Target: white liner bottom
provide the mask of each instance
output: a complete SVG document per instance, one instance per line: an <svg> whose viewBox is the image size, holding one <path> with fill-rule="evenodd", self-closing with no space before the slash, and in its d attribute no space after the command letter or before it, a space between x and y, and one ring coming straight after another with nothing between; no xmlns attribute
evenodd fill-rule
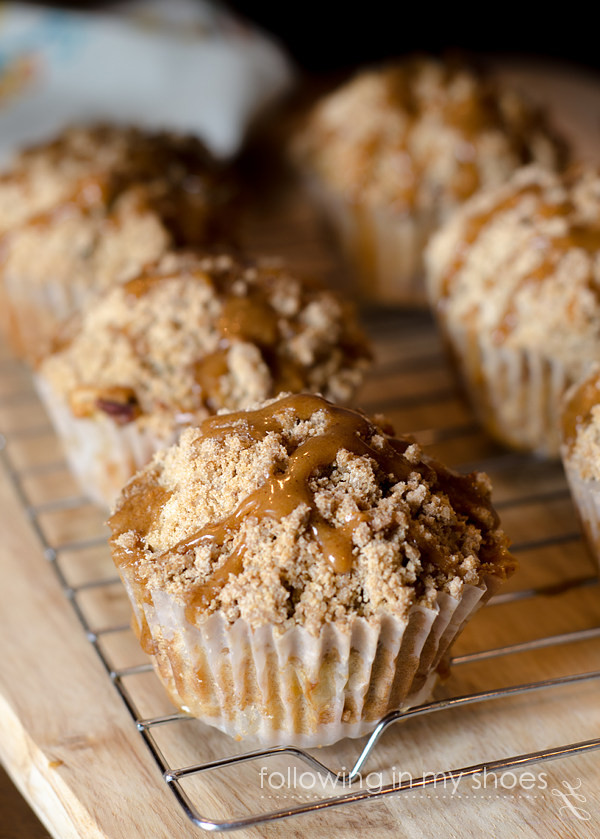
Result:
<svg viewBox="0 0 600 839"><path fill-rule="evenodd" d="M248 738L265 746L284 744L305 747L329 745L345 737L359 737L372 730L386 712L426 702L436 682L438 666L444 664L452 642L475 610L490 597L500 581L491 577L480 587L465 585L459 599L439 592L435 608L413 605L405 622L390 615L369 619L357 617L346 627L327 623L316 638L301 626L281 631L270 625L253 630L242 618L230 625L218 611L197 625L187 621L185 604L163 591L147 592L135 578L135 570L124 567L119 569L133 607L138 632L153 648L152 658L156 672L176 706L239 740Z"/></svg>
<svg viewBox="0 0 600 839"><path fill-rule="evenodd" d="M573 382L562 364L537 353L513 349L503 345L494 345L461 326L456 327L443 320L442 326L449 342L474 411L491 435L502 443L518 450L529 451L545 457L558 458L560 449L561 404L565 392Z"/></svg>
<svg viewBox="0 0 600 839"><path fill-rule="evenodd" d="M133 422L120 426L109 417L100 413L93 418L79 418L74 416L68 404L41 375L35 375L34 380L37 391L44 404L57 433L61 439L67 460L84 494L94 501L110 509L125 484L135 473L149 462L158 450L176 441L180 427L174 427L172 435L167 438L159 436L139 427Z"/></svg>

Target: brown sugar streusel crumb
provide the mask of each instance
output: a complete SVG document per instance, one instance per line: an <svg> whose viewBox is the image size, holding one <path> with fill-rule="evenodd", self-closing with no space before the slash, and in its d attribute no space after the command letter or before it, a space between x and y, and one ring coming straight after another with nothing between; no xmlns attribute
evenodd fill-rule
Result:
<svg viewBox="0 0 600 839"><path fill-rule="evenodd" d="M562 176L532 165L520 170L502 187L481 193L466 204L431 241L427 255L430 296L449 323L461 323L478 334L487 344L536 353L561 362L571 382L578 379L589 364L597 359L600 340L600 173L591 169L574 169Z"/></svg>
<svg viewBox="0 0 600 839"><path fill-rule="evenodd" d="M234 243L236 234L236 191L231 169L215 161L198 138L108 125L71 128L54 140L23 152L0 180L0 326L14 352L34 364L48 352L54 330L98 292L131 278L172 248L185 247L217 248L219 242Z"/></svg>
<svg viewBox="0 0 600 839"><path fill-rule="evenodd" d="M413 604L431 605L440 590L458 597L464 584L478 585L489 574L504 579L515 568L490 500L490 486L486 475L460 476L424 456L416 444L391 438L362 414L335 406L321 397L303 394L268 401L248 411L218 415L183 433L179 444L158 454L150 465L127 485L111 518L113 554L116 564L134 565L137 577L146 590L163 590L181 599L198 616L220 611L231 622L241 617L251 625L302 625L315 634L325 622L389 613L404 619Z"/></svg>
<svg viewBox="0 0 600 839"><path fill-rule="evenodd" d="M120 201L133 189L137 191L137 207L153 208L175 238L186 242L203 241L207 233L206 225L231 198L232 184L222 165L215 160L200 140L190 135L145 131L134 127L98 124L68 128L53 141L39 144L21 152L7 171L0 178L0 235L28 224L32 229L47 227L69 215L108 216L119 208Z"/></svg>
<svg viewBox="0 0 600 839"><path fill-rule="evenodd" d="M32 287L44 289L50 284L69 284L83 290L98 290L135 275L144 265L160 257L169 247L207 245L232 234L233 179L228 171L212 157L201 142L194 137L107 125L69 128L54 141L31 148L18 156L11 169L0 177L0 245L2 253L1 275L9 285L22 278Z"/></svg>
<svg viewBox="0 0 600 839"><path fill-rule="evenodd" d="M182 424L198 421L223 408L238 409L283 391L322 391L337 402L349 399L360 382L369 358L368 347L351 308L333 293L301 283L281 262L266 260L246 263L228 256L203 257L189 253L167 254L159 263L132 280L109 290L68 326L62 345L40 365L40 373L68 402L75 416L88 417L104 412L120 424L132 422L159 432L172 426L174 418Z"/></svg>
<svg viewBox="0 0 600 839"><path fill-rule="evenodd" d="M446 62L424 57L413 57L378 68L364 70L317 103L293 147L294 158L349 198L368 205L387 206L398 212L436 209L445 215L479 189L500 184L519 166L534 161L548 167L561 168L566 158L565 145L553 134L542 113L517 93L464 63Z"/></svg>

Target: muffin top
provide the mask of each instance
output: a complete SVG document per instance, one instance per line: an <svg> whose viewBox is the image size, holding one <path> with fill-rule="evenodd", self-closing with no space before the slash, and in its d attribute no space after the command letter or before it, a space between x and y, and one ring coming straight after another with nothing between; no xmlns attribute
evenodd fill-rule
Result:
<svg viewBox="0 0 600 839"><path fill-rule="evenodd" d="M582 480L591 480L600 481L600 363L594 363L587 375L572 387L567 393L563 404L562 425L563 456L566 462L575 469Z"/></svg>
<svg viewBox="0 0 600 839"><path fill-rule="evenodd" d="M197 246L211 243L231 227L232 190L230 177L211 157L200 141L192 137L109 126L69 129L53 142L24 151L16 160L11 170L0 176L0 247L3 277L14 283L25 277L30 287L47 288L50 279L53 286L69 285L69 289L100 289L132 276L173 246Z"/></svg>
<svg viewBox="0 0 600 839"><path fill-rule="evenodd" d="M578 378L585 365L598 357L600 350L600 173L592 170L572 170L563 176L535 167L526 167L513 175L507 185L475 195L431 240L426 257L430 298L440 309L448 322L459 323L476 332L482 341L521 350L534 350L563 363L568 374Z"/></svg>
<svg viewBox="0 0 600 839"><path fill-rule="evenodd" d="M73 212L110 214L125 192L137 188L139 202L154 207L176 239L188 244L198 238L205 239L209 211L224 203L229 198L230 184L225 182L222 168L212 157L200 140L188 135L144 131L137 128L100 124L68 129L51 142L34 146L20 153L9 170L0 176L0 234L27 223L36 226L49 225L58 216Z"/></svg>
<svg viewBox="0 0 600 839"><path fill-rule="evenodd" d="M270 623L285 628L298 623L316 635L325 621L345 622L358 615L368 618L390 613L404 619L413 604L431 605L439 590L458 596L464 584L479 585L487 575L505 578L515 567L491 503L489 481L484 474L461 476L424 456L414 442L392 438L361 413L334 405L317 395L300 394L268 401L246 411L219 414L184 432L178 444L162 452L125 487L111 519L113 557L117 565L134 565L137 580L150 590L163 589L184 602L191 621L219 610L231 623L240 617L256 627Z"/></svg>
<svg viewBox="0 0 600 839"><path fill-rule="evenodd" d="M310 114L307 125L295 142L294 153L297 159L349 199L392 208L399 213L421 210L444 214L467 198L479 188L502 183L513 170L525 163L537 161L551 167L559 165L564 155L564 146L551 135L541 114L515 93L466 67L424 58L413 58L360 73L340 88L321 100Z"/></svg>
<svg viewBox="0 0 600 839"><path fill-rule="evenodd" d="M347 401L359 383L369 358L366 342L351 308L333 293L301 282L280 262L265 260L247 264L228 255L207 257L181 252L165 255L160 262L128 282L112 287L69 323L63 336L63 343L40 364L40 375L67 399L75 416L87 417L104 413L120 424L135 422L162 434L172 429L173 422L189 424L225 408L238 409L283 391L320 390L335 400Z"/></svg>

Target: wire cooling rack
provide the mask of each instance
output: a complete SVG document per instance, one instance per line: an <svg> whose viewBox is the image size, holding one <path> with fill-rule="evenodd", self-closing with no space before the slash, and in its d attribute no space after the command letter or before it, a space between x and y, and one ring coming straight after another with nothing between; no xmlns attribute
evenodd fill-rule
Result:
<svg viewBox="0 0 600 839"><path fill-rule="evenodd" d="M97 577L80 575L72 558L85 556L85 568L94 567L88 556L105 549L106 535L103 531L57 539L53 519L85 521L101 516L85 498L67 491L59 497L46 498L31 487L51 481L70 486L63 457L23 459L20 453L32 449L47 451L44 441L53 436L42 413L38 423L8 431L1 440L3 461L45 553L74 611L158 767L157 783L166 783L193 824L209 831L229 831L302 814L437 786L442 775L446 782L471 778L483 772L500 772L600 750L600 736L461 766L445 766L440 772L368 787L359 784L381 738L386 731L420 717L437 718L476 705L501 702L526 694L539 695L600 680L600 670L580 672L452 696L405 711L387 714L367 740L354 742L355 756L352 768L334 769L336 755L330 748L324 760L305 750L285 747L226 755L212 759L178 763L170 759L160 741L160 733L169 730L169 740L188 741L190 725L202 725L178 713L147 714L133 687L138 679L155 678L149 661L122 666L115 663L121 639L131 632L127 620L118 620L98 627L93 608L94 595L110 603L121 596L119 579L102 564ZM214 819L202 814L204 802L186 788L186 781L215 772L238 772L243 764L272 760L299 761L330 784L326 788L333 794L236 817ZM444 366L437 348L426 347L409 359L401 354L379 365L371 378L371 396L364 406L372 411L384 409L391 415L429 406L436 415L447 413L450 419L415 433L415 438L428 447L453 445L480 433L468 417L452 424L452 413L443 407L457 397L444 375L429 382L428 372ZM552 479L523 494L517 481L496 505L505 513L535 503L543 506L569 499L559 466L546 467L523 456L494 451L491 456L463 466L522 476L529 469L548 469ZM600 626L552 633L536 638L456 656L452 662L453 673L461 667L559 647L600 638ZM597 575L581 575L498 595L485 607L490 610L511 602L529 610L533 598L548 597L599 585ZM0 363L0 374L18 383L0 396L0 409L14 406L17 414L20 406L37 403L29 378L17 362L7 359ZM549 548L563 548L567 552L581 540L578 529L565 529L512 545L517 556ZM415 392L394 394L384 380L408 374L421 382ZM386 331L398 329L398 320L374 324L379 338L385 345ZM403 321L402 329L410 334L412 321ZM466 450L473 451L472 439Z"/></svg>

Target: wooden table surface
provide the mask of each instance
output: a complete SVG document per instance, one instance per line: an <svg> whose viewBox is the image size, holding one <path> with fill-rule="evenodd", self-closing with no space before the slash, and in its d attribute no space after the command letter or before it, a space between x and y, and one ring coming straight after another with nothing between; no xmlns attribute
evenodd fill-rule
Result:
<svg viewBox="0 0 600 839"><path fill-rule="evenodd" d="M53 837L161 837L177 839L203 835L183 816L59 586L31 524L30 516L5 467L0 469L0 519L6 524L0 546L0 567L5 584L0 589L0 760L47 827L37 821L4 774L0 774L0 838L27 839ZM505 454L485 438L456 394L433 323L425 316L380 313L366 318L377 347L377 366L360 394L360 404L370 411L385 411L400 432L413 432L430 451L453 465L483 466L491 473L506 529L519 549L520 571L506 589L509 593L547 586L549 592L490 605L470 623L455 649L457 655L600 626L600 592L595 567L578 535L578 525L559 466ZM241 832L235 835L281 837L323 835L343 839L368 829L370 837L481 837L598 837L600 829L600 752L528 767L528 773L487 783L463 780L459 788L437 787L349 806ZM78 491L62 460L61 450L32 391L29 374L0 349L0 429L7 435L7 454L48 543L69 547L59 553L61 567L89 624L96 629L123 625L122 631L102 635L103 650L115 669L145 662L127 627L128 607L102 543L104 512L87 503L54 507L58 499L75 499ZM367 769L391 779L391 772L433 772L600 736L600 690L597 681L447 713L398 726L385 736ZM457 665L439 695L455 695L599 669L600 639L592 639ZM260 213L248 222L247 241L258 251L284 251L299 268L335 274L314 219L302 201L265 201ZM313 792L257 786L256 772L244 768L190 785L190 794L206 816L217 818L311 799ZM591 155L600 132L600 88L588 81L519 70L520 77L546 100L559 93L568 128ZM235 743L193 720L159 735L160 746L172 766L213 759L235 751ZM127 677L127 689L142 718L169 712L169 705L151 673ZM357 753L356 744L347 741L318 755L335 767L348 766ZM101 578L110 582L100 587L86 585Z"/></svg>

